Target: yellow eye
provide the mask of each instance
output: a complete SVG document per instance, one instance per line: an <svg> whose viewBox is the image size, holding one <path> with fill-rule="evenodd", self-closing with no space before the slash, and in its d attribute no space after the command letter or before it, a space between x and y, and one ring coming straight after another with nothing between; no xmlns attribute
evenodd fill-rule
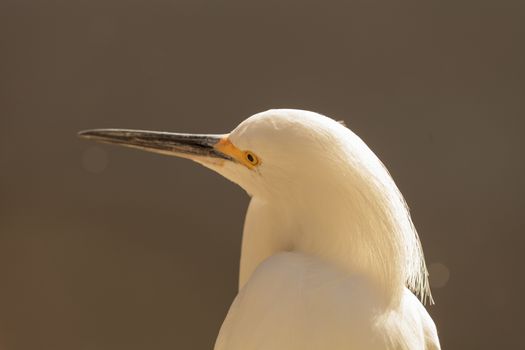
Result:
<svg viewBox="0 0 525 350"><path fill-rule="evenodd" d="M249 151L245 151L244 153L244 157L247 162L253 166L255 166L259 164L259 160L255 154Z"/></svg>

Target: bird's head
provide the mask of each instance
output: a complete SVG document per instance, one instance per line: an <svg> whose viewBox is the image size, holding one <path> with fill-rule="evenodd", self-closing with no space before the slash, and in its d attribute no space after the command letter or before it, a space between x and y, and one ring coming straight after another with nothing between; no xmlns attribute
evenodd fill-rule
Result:
<svg viewBox="0 0 525 350"><path fill-rule="evenodd" d="M99 129L83 131L79 135L84 138L141 149L148 151L191 159L215 171L244 188L249 194L263 197L292 195L292 191L302 191L304 197L305 191L312 191L319 188L322 180L327 188L335 183L330 177L336 174L346 177L346 165L351 161L352 149L360 140L344 126L331 119L312 112L289 109L279 109L263 112L249 117L228 134L188 134L120 129Z"/></svg>

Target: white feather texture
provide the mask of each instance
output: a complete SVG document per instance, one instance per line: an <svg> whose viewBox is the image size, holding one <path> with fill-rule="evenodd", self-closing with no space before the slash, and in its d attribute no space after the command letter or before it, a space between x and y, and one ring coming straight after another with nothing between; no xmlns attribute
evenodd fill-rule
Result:
<svg viewBox="0 0 525 350"><path fill-rule="evenodd" d="M433 350L440 349L436 330L433 322L421 303L408 289L404 290L401 302L397 307L384 308L373 287L361 276L348 274L327 262L312 256L295 252L275 253L259 266L237 296L223 324L215 346L215 350L247 350L251 349L286 350L381 350L388 349Z"/></svg>
<svg viewBox="0 0 525 350"><path fill-rule="evenodd" d="M254 171L233 163L226 163L222 166L207 165L244 188L252 197L245 224L241 257L240 291L221 330L216 346L216 350L266 349L438 349L439 344L433 323L421 304L405 287L409 288L423 299L431 298L422 248L405 202L389 173L381 162L360 138L340 123L315 113L297 110L272 110L249 117L228 136L236 147L254 152L262 162Z"/></svg>

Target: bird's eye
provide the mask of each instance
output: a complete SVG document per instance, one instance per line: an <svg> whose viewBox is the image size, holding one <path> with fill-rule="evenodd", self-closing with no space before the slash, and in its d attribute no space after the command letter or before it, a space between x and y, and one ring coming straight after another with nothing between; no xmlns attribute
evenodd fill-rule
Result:
<svg viewBox="0 0 525 350"><path fill-rule="evenodd" d="M258 165L259 161L256 155L253 153L249 151L246 151L244 156L245 156L246 161L253 166L254 166Z"/></svg>

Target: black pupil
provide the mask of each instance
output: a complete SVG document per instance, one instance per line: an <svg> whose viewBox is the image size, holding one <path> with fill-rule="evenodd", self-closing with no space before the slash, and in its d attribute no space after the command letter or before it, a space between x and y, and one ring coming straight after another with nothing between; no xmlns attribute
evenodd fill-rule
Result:
<svg viewBox="0 0 525 350"><path fill-rule="evenodd" d="M254 162L254 157L250 154L248 154L247 157L250 162Z"/></svg>

